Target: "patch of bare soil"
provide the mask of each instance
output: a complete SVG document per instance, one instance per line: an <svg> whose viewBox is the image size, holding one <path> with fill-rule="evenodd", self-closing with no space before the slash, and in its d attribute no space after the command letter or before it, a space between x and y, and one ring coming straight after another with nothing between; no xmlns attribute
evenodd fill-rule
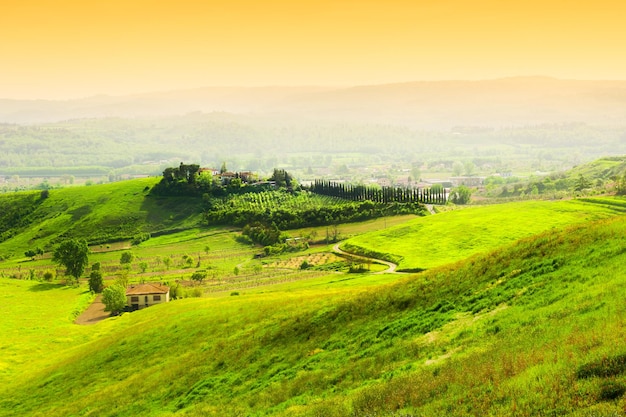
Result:
<svg viewBox="0 0 626 417"><path fill-rule="evenodd" d="M75 319L75 324L84 325L90 325L95 324L100 321L109 317L110 317L110 312L104 312L105 306L102 302L102 295L98 295L90 306L79 316Z"/></svg>

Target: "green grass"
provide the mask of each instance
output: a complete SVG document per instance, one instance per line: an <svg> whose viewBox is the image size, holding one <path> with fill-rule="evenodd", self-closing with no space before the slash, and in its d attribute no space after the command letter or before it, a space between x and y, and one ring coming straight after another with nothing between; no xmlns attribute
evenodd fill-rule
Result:
<svg viewBox="0 0 626 417"><path fill-rule="evenodd" d="M567 172L568 177L574 181L579 178L579 175L582 175L588 179L612 179L612 177L619 175L623 175L626 170L626 157L613 157L601 158L591 162L575 167Z"/></svg>
<svg viewBox="0 0 626 417"><path fill-rule="evenodd" d="M110 242L122 240L129 240L142 233L160 233L197 227L202 219L199 200L187 198L172 198L164 199L148 196L148 189L157 182L156 177L108 184L66 188L51 191L48 198L39 202L31 212L22 220L13 237L0 243L0 251L4 258L21 257L28 248L41 247L48 250L61 239L71 236L86 239L89 243ZM16 199L15 195L0 195L0 206L7 200ZM33 193L17 193L27 197Z"/></svg>
<svg viewBox="0 0 626 417"><path fill-rule="evenodd" d="M86 329L71 324L78 312L82 311L93 298L85 288L75 288L53 283L46 283L0 278L0 302L3 316L0 322L0 352L0 385L7 386L25 370L36 370L41 366L62 358L66 353L89 338L89 333Z"/></svg>
<svg viewBox="0 0 626 417"><path fill-rule="evenodd" d="M187 298L83 327L72 324L73 317L92 299L84 281L79 289L51 283L0 278L0 353L0 416L139 415L157 416L254 415L302 416L391 415L494 415L541 415L548 409L561 416L620 415L626 407L624 361L626 353L626 275L622 266L626 261L624 199L604 198L553 202L530 202L457 210L423 218L401 217L337 226L340 237L364 234L350 239L378 254L401 257L401 268L421 268L426 258L429 270L415 275L348 274L321 270L299 271L303 259L321 267L338 262L327 245L317 245L304 252L256 260L260 248L238 243L236 230L223 227L197 228L193 203L146 198L145 187L152 179L99 187L77 187L81 193L55 191L36 208L19 235L0 244L0 251L17 251L25 242L31 246L53 241L64 232L125 236L125 214L139 216L134 231L168 231L130 248L128 242L95 244L89 263L100 262L109 281L123 272L119 264L121 252L130 249L136 257L129 272L131 280L187 281L195 269L206 269L210 275L200 289L203 298ZM48 257L28 262L18 254L0 265L0 276L36 277L52 266ZM292 236L325 235L324 227L289 231ZM183 264L183 254L192 258L192 265ZM147 272L139 271L139 262L147 262ZM33 234L54 232L31 241ZM172 267L162 265L165 258L172 259Z"/></svg>
<svg viewBox="0 0 626 417"><path fill-rule="evenodd" d="M488 206L471 207L460 210L449 211L425 218L418 218L409 222L379 231L360 235L348 240L342 247L346 250L358 253L368 253L373 256L399 263L401 270L427 269L464 259L474 254L484 252L546 230L613 216L623 212L626 199L614 198L559 201L530 201Z"/></svg>
<svg viewBox="0 0 626 417"><path fill-rule="evenodd" d="M71 415L227 416L234 415L323 416L367 415L538 416L550 410L560 416L619 415L626 405L626 397L606 398L619 393L626 380L620 360L626 352L626 274L622 267L626 261L623 237L626 233L626 216L615 217L562 230L556 229L459 262L400 279L374 275L321 277L268 290L244 291L239 295L177 301L108 320L92 327L74 327L68 321L69 305L41 317L36 309L23 308L8 329L36 319L34 334L59 336L39 338L39 350L48 357L29 362L31 342L13 352L10 384L0 384L0 415L64 416ZM39 298L27 288L40 284L19 281L16 287L6 287L4 292L28 306ZM1 346L21 345L19 331L0 334ZM580 369L595 369L607 362L612 371L580 378ZM65 303L76 304L81 297L79 289L74 292ZM53 299L66 290L55 286L47 293Z"/></svg>

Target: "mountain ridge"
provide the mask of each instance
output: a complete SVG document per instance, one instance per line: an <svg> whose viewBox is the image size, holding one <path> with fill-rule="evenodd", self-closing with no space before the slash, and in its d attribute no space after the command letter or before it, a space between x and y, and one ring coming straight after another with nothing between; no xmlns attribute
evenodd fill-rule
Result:
<svg viewBox="0 0 626 417"><path fill-rule="evenodd" d="M155 117L202 112L218 112L271 115L277 118L292 118L392 124L433 129L449 129L457 125L488 126L506 126L550 123L583 122L594 124L621 124L626 107L626 80L570 80L539 76L502 78L486 80L456 80L422 81L342 87L302 86L228 87L206 87L119 96L100 95L71 100L26 100L0 99L0 123L42 123L81 118L124 117L132 118Z"/></svg>

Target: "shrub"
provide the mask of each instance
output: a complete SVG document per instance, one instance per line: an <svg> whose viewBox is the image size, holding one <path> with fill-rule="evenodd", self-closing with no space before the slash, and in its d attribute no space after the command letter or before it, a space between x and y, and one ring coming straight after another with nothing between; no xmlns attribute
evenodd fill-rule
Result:
<svg viewBox="0 0 626 417"><path fill-rule="evenodd" d="M254 242L251 238L246 235L242 235L235 236L235 240L240 243L242 244L249 245L253 245L254 243Z"/></svg>
<svg viewBox="0 0 626 417"><path fill-rule="evenodd" d="M623 396L626 391L626 386L620 383L613 381L605 381L600 385L599 399L603 401L615 400Z"/></svg>
<svg viewBox="0 0 626 417"><path fill-rule="evenodd" d="M471 191L467 186L461 185L451 190L449 198L449 201L453 203L462 205L464 204L468 204L471 198Z"/></svg>
<svg viewBox="0 0 626 417"><path fill-rule="evenodd" d="M617 375L626 372L626 354L615 355L617 356L605 357L600 360L580 366L576 373L577 378L581 379L595 377L608 377Z"/></svg>
<svg viewBox="0 0 626 417"><path fill-rule="evenodd" d="M120 262L122 264L129 264L133 261L134 257L133 253L129 251L128 251L121 253Z"/></svg>
<svg viewBox="0 0 626 417"><path fill-rule="evenodd" d="M181 284L177 283L171 286L170 287L170 297L172 300L176 299L183 298L183 290L180 285Z"/></svg>
<svg viewBox="0 0 626 417"><path fill-rule="evenodd" d="M350 265L348 273L362 273L367 272L367 270L365 266L363 264L359 263L355 264L354 263Z"/></svg>
<svg viewBox="0 0 626 417"><path fill-rule="evenodd" d="M195 287L187 292L187 295L190 297L199 298L203 296L203 292L201 288L197 287Z"/></svg>
<svg viewBox="0 0 626 417"><path fill-rule="evenodd" d="M134 236L131 242L132 245L138 245L143 242L149 240L151 237L150 233L144 233Z"/></svg>
<svg viewBox="0 0 626 417"><path fill-rule="evenodd" d="M52 281L55 277L55 273L54 272L50 270L46 270L43 275L43 279L48 282Z"/></svg>

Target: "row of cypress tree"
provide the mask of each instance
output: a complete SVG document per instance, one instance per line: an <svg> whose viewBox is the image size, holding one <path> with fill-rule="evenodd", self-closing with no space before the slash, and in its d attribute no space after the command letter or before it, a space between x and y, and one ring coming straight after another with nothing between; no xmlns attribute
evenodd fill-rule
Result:
<svg viewBox="0 0 626 417"><path fill-rule="evenodd" d="M380 203L414 203L416 202L428 204L445 204L446 200L446 194L444 188L434 189L402 188L403 187L376 187L361 185L355 185L322 180L316 180L311 186L309 190L317 194L341 198L353 201L370 201Z"/></svg>

